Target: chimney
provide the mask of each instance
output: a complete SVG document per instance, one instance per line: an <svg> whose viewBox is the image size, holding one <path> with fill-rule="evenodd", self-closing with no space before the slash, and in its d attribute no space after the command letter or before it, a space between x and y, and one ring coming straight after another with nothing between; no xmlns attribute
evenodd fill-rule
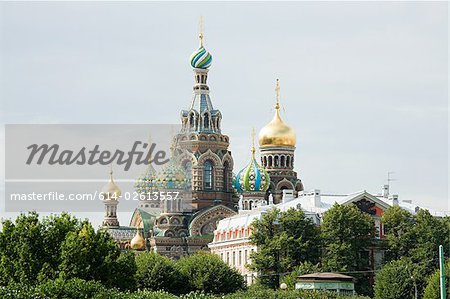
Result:
<svg viewBox="0 0 450 299"><path fill-rule="evenodd" d="M391 196L390 197L391 202L392 200L392 205L394 206L398 206L399 204L398 195L393 195Z"/></svg>
<svg viewBox="0 0 450 299"><path fill-rule="evenodd" d="M314 189L314 206L317 207L321 207L321 203L320 190L318 189Z"/></svg>
<svg viewBox="0 0 450 299"><path fill-rule="evenodd" d="M383 185L383 190L382 194L384 198L389 198L389 185Z"/></svg>

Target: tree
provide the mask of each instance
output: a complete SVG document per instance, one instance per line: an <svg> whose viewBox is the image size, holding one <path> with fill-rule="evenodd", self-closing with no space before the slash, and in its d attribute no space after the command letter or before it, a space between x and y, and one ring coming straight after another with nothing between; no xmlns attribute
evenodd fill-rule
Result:
<svg viewBox="0 0 450 299"><path fill-rule="evenodd" d="M360 211L355 205L343 205L335 204L324 214L323 221L321 228L321 236L323 244L324 253L322 259L322 263L324 268L330 271L344 271L365 270L368 266L368 259L364 253L371 244L373 235L373 221L369 215Z"/></svg>
<svg viewBox="0 0 450 299"><path fill-rule="evenodd" d="M414 298L415 284L414 280L416 268L410 260L406 258L394 261L387 264L378 272L374 288L375 295L375 299L397 299Z"/></svg>
<svg viewBox="0 0 450 299"><path fill-rule="evenodd" d="M425 290L424 289L423 299L434 299L439 298L440 294L440 272L438 269L435 273L429 276ZM447 289L447 299L450 299L450 262L445 263L445 276L446 280L445 281Z"/></svg>
<svg viewBox="0 0 450 299"><path fill-rule="evenodd" d="M10 283L26 283L32 285L61 277L62 279L79 278L89 280L93 279L101 282L107 286L114 286L118 283L118 287L131 286L130 277L133 277L135 272L134 257L121 256L118 246L107 232L100 230L96 232L87 220L81 221L66 213L45 217L40 221L38 213L19 214L14 223L10 220L3 221L3 227L0 233L0 285L6 285Z"/></svg>
<svg viewBox="0 0 450 299"><path fill-rule="evenodd" d="M60 248L65 239L67 233L75 231L80 228L81 222L72 216L66 213L58 215L52 215L40 221L37 213L33 212L26 214L20 214L16 219L14 224L11 220L3 220L3 229L0 235L0 277L0 284L5 284L9 282L22 282L26 281L33 284L39 281L56 278L60 261Z"/></svg>
<svg viewBox="0 0 450 299"><path fill-rule="evenodd" d="M187 285L186 287L194 291L196 290L208 293L222 294L234 292L245 288L245 283L242 275L234 269L231 268L218 257L217 255L201 251L194 254L182 258L177 262L177 266L180 272L183 276Z"/></svg>
<svg viewBox="0 0 450 299"><path fill-rule="evenodd" d="M102 230L96 232L89 222L84 221L80 230L68 233L61 247L61 261L59 265L59 277L64 279L79 278L87 280L95 280L107 283L111 282L113 270L116 261L120 255L120 250L115 242L107 232Z"/></svg>
<svg viewBox="0 0 450 299"><path fill-rule="evenodd" d="M392 206L383 213L382 222L385 227L385 237L387 244L387 248L385 251L385 261L387 262L399 259L404 256L409 256L409 250L414 246L415 240L415 236L411 229L415 222L413 215L404 209L398 206Z"/></svg>
<svg viewBox="0 0 450 299"><path fill-rule="evenodd" d="M324 213L321 229L321 235L323 247L322 266L325 271L342 272L362 271L369 270L369 261L368 250L372 243L374 231L374 226L372 218L368 214L361 211L354 205L344 205L334 204L328 211ZM358 273L353 275L356 279L355 289L359 293L366 294L370 294L372 291L368 275Z"/></svg>
<svg viewBox="0 0 450 299"><path fill-rule="evenodd" d="M161 290L167 291L173 293L179 293L182 288L181 283L183 280L181 273L176 266L174 261L168 258L153 252L145 252L138 255L136 258L137 271L136 272L136 282L139 289L154 290L154 291Z"/></svg>
<svg viewBox="0 0 450 299"><path fill-rule="evenodd" d="M318 229L310 219L306 217L302 210L290 209L283 213L276 209L272 209L259 220L255 220L252 225L254 229L250 239L252 243L258 247L258 250L251 255L252 262L250 267L259 273L260 282L265 285L274 288L278 288L280 281L280 273L286 273L292 271L303 262L318 263L320 255L320 243Z"/></svg>

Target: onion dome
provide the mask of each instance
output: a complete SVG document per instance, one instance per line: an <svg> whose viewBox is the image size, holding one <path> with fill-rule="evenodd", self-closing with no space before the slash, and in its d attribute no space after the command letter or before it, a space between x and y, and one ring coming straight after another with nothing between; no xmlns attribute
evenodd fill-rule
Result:
<svg viewBox="0 0 450 299"><path fill-rule="evenodd" d="M260 130L259 137L259 146L287 146L294 147L296 143L296 138L294 130L290 127L284 123L280 116L279 95L279 82L277 78L276 89L276 99L275 114L272 120L264 127Z"/></svg>
<svg viewBox="0 0 450 299"><path fill-rule="evenodd" d="M113 172L111 169L110 174L110 179L108 183L103 187L101 193L104 199L109 200L118 200L121 195L121 191L120 189L115 183L113 179Z"/></svg>
<svg viewBox="0 0 450 299"><path fill-rule="evenodd" d="M257 162L255 158L255 150L254 145L252 145L251 154L251 160L249 164L244 168L237 173L235 182L234 187L240 192L265 192L269 187L270 182L270 178L268 173L264 167L260 166Z"/></svg>
<svg viewBox="0 0 450 299"><path fill-rule="evenodd" d="M152 165L153 164L149 164L146 170L142 175L138 177L134 185L135 191L139 194L151 194L156 191L157 191L156 184L156 172Z"/></svg>
<svg viewBox="0 0 450 299"><path fill-rule="evenodd" d="M173 156L166 164L158 174L156 178L156 187L163 190L172 189L186 189L189 185L189 181L188 176L185 169L180 165L174 161Z"/></svg>
<svg viewBox="0 0 450 299"><path fill-rule="evenodd" d="M136 230L136 234L133 238L130 243L130 247L135 250L141 250L145 249L145 240L141 235L140 228L137 227Z"/></svg>
<svg viewBox="0 0 450 299"><path fill-rule="evenodd" d="M206 69L210 67L212 62L212 56L203 46L203 35L201 32L199 36L200 40L200 45L198 49L194 52L192 54L190 57L190 63L193 68L195 68Z"/></svg>

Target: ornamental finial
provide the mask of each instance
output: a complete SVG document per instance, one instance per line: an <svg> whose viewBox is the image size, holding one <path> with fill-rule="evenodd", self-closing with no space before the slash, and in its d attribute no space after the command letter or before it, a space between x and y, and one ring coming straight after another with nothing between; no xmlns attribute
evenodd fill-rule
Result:
<svg viewBox="0 0 450 299"><path fill-rule="evenodd" d="M195 69L207 69L211 66L212 58L211 54L204 48L203 41L204 36L203 33L204 28L203 27L203 17L200 17L199 22L199 37L200 43L199 47L190 57L190 62L191 66Z"/></svg>
<svg viewBox="0 0 450 299"><path fill-rule="evenodd" d="M252 159L254 158L255 152L255 147L254 143L255 135L255 130L256 129L252 128L252 135L251 133L252 139L252 145L251 149Z"/></svg>
<svg viewBox="0 0 450 299"><path fill-rule="evenodd" d="M203 16L200 16L199 21L199 35L200 43L200 47L203 47L203 35L204 27Z"/></svg>
<svg viewBox="0 0 450 299"><path fill-rule="evenodd" d="M279 110L280 107L279 102L279 89L280 91L279 83L279 79L276 79L276 89L275 87L276 95L276 102L275 109L278 110Z"/></svg>

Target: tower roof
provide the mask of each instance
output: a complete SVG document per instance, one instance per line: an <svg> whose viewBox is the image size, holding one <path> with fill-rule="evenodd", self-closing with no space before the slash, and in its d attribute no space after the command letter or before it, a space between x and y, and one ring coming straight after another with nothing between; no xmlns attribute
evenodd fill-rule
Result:
<svg viewBox="0 0 450 299"><path fill-rule="evenodd" d="M275 113L273 119L264 127L260 130L259 137L259 146L287 146L294 147L296 143L296 138L294 130L290 127L282 120L280 115L279 94L279 81L277 78L276 85L276 98Z"/></svg>
<svg viewBox="0 0 450 299"><path fill-rule="evenodd" d="M249 164L237 173L235 181L234 186L239 192L264 192L268 189L270 182L270 177L265 168L258 164L255 158L254 135L254 129L252 135L252 139L251 158Z"/></svg>
<svg viewBox="0 0 450 299"><path fill-rule="evenodd" d="M115 183L113 179L113 172L111 167L110 174L110 179L108 183L102 188L102 194L104 199L114 200L118 200L121 195L121 191L120 189Z"/></svg>

